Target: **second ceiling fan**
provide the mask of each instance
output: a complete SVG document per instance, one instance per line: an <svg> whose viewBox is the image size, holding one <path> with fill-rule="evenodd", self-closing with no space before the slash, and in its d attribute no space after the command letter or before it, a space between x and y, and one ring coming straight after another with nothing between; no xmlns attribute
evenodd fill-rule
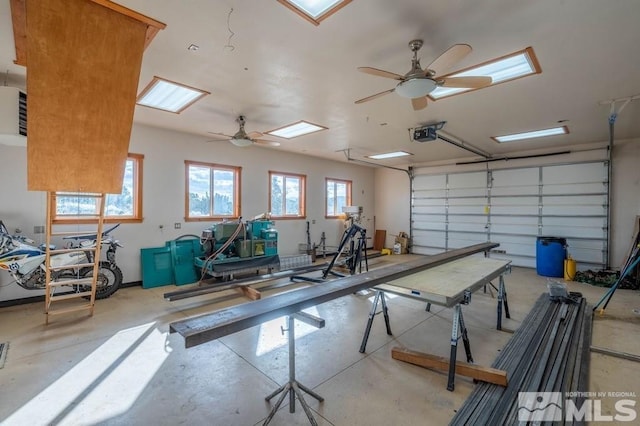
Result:
<svg viewBox="0 0 640 426"><path fill-rule="evenodd" d="M425 68L421 68L417 53L423 44L423 40L413 40L409 43L409 47L413 53L412 66L411 70L403 76L399 74L370 67L358 67L359 71L373 75L393 79L399 81L396 87L355 101L357 105L396 91L401 96L412 100L413 110L423 110L428 104L427 95L438 87L444 87L476 89L492 85L492 78L487 76L441 77L455 64L461 60L471 52L472 48L466 44L456 44L451 47Z"/></svg>
<svg viewBox="0 0 640 426"><path fill-rule="evenodd" d="M273 140L265 139L265 135L260 132L251 132L247 133L244 128L246 121L246 116L240 115L236 120L239 126L239 130L233 135L229 135L221 133L209 132L208 133L216 136L220 136L224 137L224 140L227 140L234 145L240 147L246 147L255 144L265 146L280 146L279 142Z"/></svg>

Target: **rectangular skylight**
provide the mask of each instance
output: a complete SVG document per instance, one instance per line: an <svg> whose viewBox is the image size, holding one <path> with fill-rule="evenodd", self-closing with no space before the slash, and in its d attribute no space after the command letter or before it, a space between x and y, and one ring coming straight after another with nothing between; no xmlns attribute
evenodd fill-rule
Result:
<svg viewBox="0 0 640 426"><path fill-rule="evenodd" d="M289 139L304 135L327 129L326 127L321 126L310 123L303 120L271 131L266 132L267 134L288 139Z"/></svg>
<svg viewBox="0 0 640 426"><path fill-rule="evenodd" d="M558 135L564 134L568 134L570 132L566 126L560 126L562 127L557 127L546 129L526 132L493 137L491 138L500 143L518 141L526 139L538 138L542 137Z"/></svg>
<svg viewBox="0 0 640 426"><path fill-rule="evenodd" d="M154 76L153 80L149 84L140 94L137 100L137 104L178 114L201 98L211 93L195 88Z"/></svg>
<svg viewBox="0 0 640 426"><path fill-rule="evenodd" d="M492 77L492 86L501 83L530 75L537 74L541 72L540 68L532 48L529 47L523 50L456 72L442 77L486 76ZM464 92L477 89L438 87L427 96L435 100Z"/></svg>
<svg viewBox="0 0 640 426"><path fill-rule="evenodd" d="M284 5L315 25L319 25L319 23L352 1L353 0L277 0Z"/></svg>
<svg viewBox="0 0 640 426"><path fill-rule="evenodd" d="M373 155L367 156L367 158L369 158L377 160L393 158L406 156L413 155L413 154L403 151L398 151L394 152L391 152Z"/></svg>

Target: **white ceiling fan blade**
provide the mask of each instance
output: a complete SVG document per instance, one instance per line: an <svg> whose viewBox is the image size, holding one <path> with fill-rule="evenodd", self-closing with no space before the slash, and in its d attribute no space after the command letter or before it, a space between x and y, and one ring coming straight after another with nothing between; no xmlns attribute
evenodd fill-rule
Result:
<svg viewBox="0 0 640 426"><path fill-rule="evenodd" d="M428 101L426 96L418 98L415 98L411 100L413 108L415 111L421 110L427 107Z"/></svg>
<svg viewBox="0 0 640 426"><path fill-rule="evenodd" d="M404 80L404 76L394 73L374 68L370 67L358 67L358 70L365 73L377 76L399 80L401 81Z"/></svg>
<svg viewBox="0 0 640 426"><path fill-rule="evenodd" d="M269 140L260 139L256 139L255 138L254 143L258 145L269 146L280 146L280 142L273 141Z"/></svg>
<svg viewBox="0 0 640 426"><path fill-rule="evenodd" d="M360 104L377 98L392 92L395 91L395 88L389 90L375 94L365 98L355 101L356 104Z"/></svg>
<svg viewBox="0 0 640 426"><path fill-rule="evenodd" d="M438 80L439 84L444 87L461 88L466 88L475 89L482 88L488 86L492 84L492 78L487 76L470 76L466 77L457 77L445 78Z"/></svg>
<svg viewBox="0 0 640 426"><path fill-rule="evenodd" d="M472 50L471 46L467 44L455 44L437 58L428 66L425 69L425 73L428 69L434 71L436 76L444 74L451 69L452 66L460 61L469 54Z"/></svg>

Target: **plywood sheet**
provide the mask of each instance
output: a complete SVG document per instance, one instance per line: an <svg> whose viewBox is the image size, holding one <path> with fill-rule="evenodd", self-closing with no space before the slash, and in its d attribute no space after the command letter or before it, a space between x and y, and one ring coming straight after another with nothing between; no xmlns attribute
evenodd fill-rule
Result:
<svg viewBox="0 0 640 426"><path fill-rule="evenodd" d="M146 24L88 0L26 0L28 69L27 76L28 104L28 190L120 193L128 149L140 69L147 31Z"/></svg>
<svg viewBox="0 0 640 426"><path fill-rule="evenodd" d="M446 306L450 306L456 303L466 289L474 291L488 281L498 276L506 270L511 261L477 257L467 257L407 276L375 287L376 288Z"/></svg>

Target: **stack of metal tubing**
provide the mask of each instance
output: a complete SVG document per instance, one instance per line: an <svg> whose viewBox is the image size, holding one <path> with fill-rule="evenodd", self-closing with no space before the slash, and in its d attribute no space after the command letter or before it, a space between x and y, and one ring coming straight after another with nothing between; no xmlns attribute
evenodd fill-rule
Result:
<svg viewBox="0 0 640 426"><path fill-rule="evenodd" d="M483 382L479 383L451 421L450 425L506 425L518 424L518 392L562 392L562 402L566 396L574 396L572 400L576 407L581 407L584 401L580 394L587 392L591 333L592 311L580 293L570 293L563 301L551 300L549 294L542 294L530 312L491 366L508 372L508 386L504 387Z"/></svg>

